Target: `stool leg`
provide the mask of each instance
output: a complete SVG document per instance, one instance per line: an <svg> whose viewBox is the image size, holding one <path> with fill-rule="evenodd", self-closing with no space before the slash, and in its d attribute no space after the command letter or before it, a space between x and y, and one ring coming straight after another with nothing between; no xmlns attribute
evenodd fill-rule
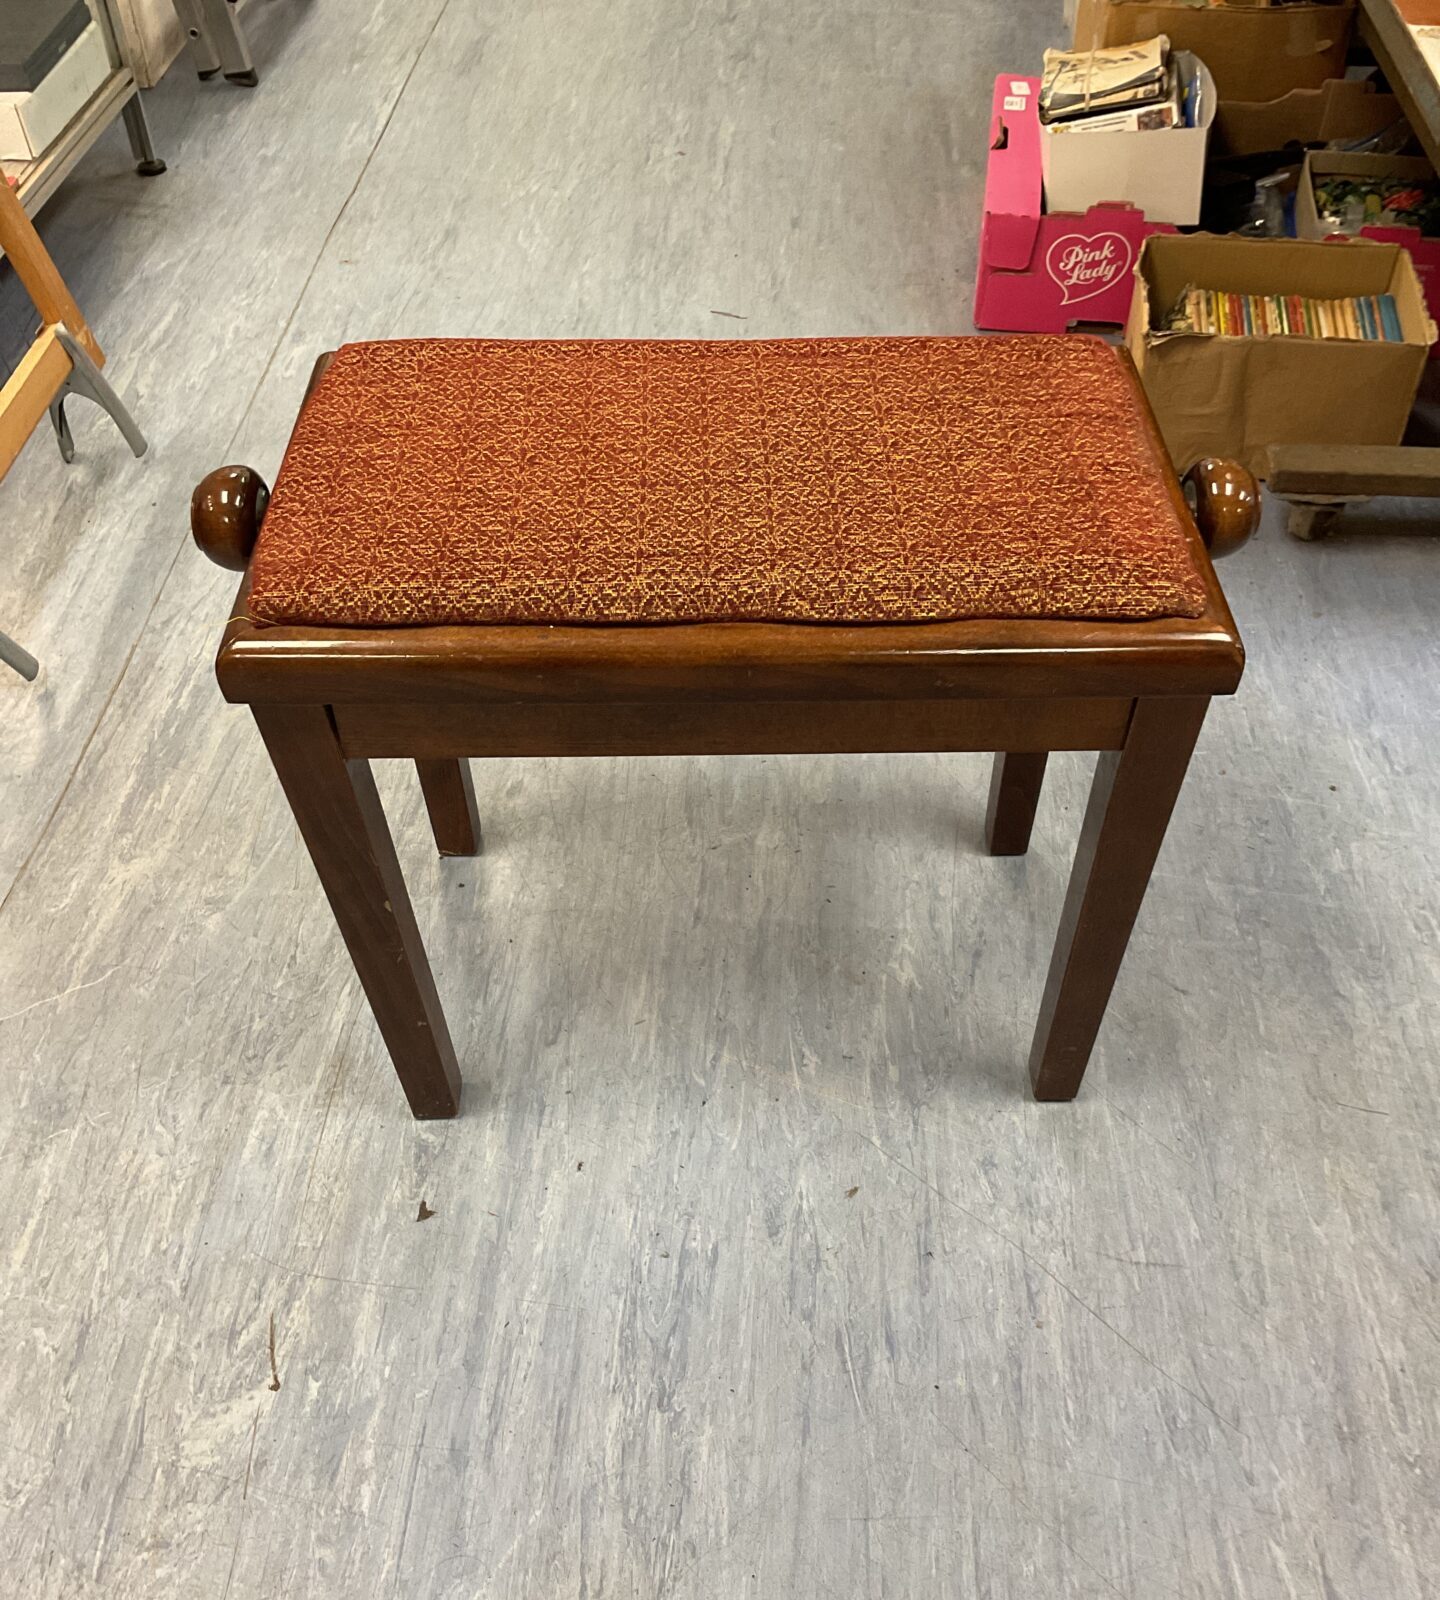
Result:
<svg viewBox="0 0 1440 1600"><path fill-rule="evenodd" d="M1048 757L1047 753L1014 752L996 754L994 762L985 829L989 853L998 856L1024 855L1028 849L1032 828Z"/></svg>
<svg viewBox="0 0 1440 1600"><path fill-rule="evenodd" d="M482 836L469 761L458 759L417 759L416 766L438 851L443 856L473 857L482 853Z"/></svg>
<svg viewBox="0 0 1440 1600"><path fill-rule="evenodd" d="M256 706L252 709L416 1119L452 1117L459 1110L460 1078L456 1056L368 762L344 759L328 710L320 706Z"/></svg>
<svg viewBox="0 0 1440 1600"><path fill-rule="evenodd" d="M1100 756L1082 829L1035 1033L1030 1065L1034 1095L1041 1100L1070 1100L1077 1093L1208 704L1208 696L1137 700L1123 749Z"/></svg>

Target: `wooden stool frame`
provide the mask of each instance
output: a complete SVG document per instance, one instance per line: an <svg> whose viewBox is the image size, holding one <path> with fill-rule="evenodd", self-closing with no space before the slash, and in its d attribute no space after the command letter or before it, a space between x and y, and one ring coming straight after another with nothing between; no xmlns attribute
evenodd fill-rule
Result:
<svg viewBox="0 0 1440 1600"><path fill-rule="evenodd" d="M78 393L107 409L136 456L144 455L147 443L122 401L99 371L106 358L20 201L0 177L0 252L7 258L41 319L40 331L0 389L0 479L4 478L41 419L49 413L64 461L73 461L75 449L64 407L69 394ZM38 674L39 663L8 636L0 632L0 659L32 681Z"/></svg>
<svg viewBox="0 0 1440 1600"><path fill-rule="evenodd" d="M1029 1072L1037 1099L1070 1100L1077 1093L1210 698L1235 691L1244 653L1208 557L1244 542L1259 515L1255 482L1242 468L1206 461L1186 475L1192 504L1170 476L1208 591L1203 616L1145 622L975 621L907 625L709 624L559 627L489 625L375 629L261 626L246 618L247 576L216 665L225 698L250 705L417 1119L451 1117L459 1110L460 1070L368 762L379 757L414 759L440 852L477 855L482 837L467 757L997 751L986 826L988 848L999 856L1025 852L1049 751L1101 751L1034 1036ZM268 494L250 468L225 468L197 488L191 520L199 546L224 565L245 568Z"/></svg>
<svg viewBox="0 0 1440 1600"><path fill-rule="evenodd" d="M137 457L145 452L146 444L122 403L99 374L106 358L79 308L16 195L0 181L0 247L40 316L42 327L14 371L0 388L0 478L4 477L40 420L50 413L65 461L71 461L74 453L63 411L65 395L73 386L108 409Z"/></svg>

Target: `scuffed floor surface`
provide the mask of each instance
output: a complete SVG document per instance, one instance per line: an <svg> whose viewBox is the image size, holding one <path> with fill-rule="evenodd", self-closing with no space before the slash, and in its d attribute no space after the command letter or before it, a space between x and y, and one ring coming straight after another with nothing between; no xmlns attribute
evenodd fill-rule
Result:
<svg viewBox="0 0 1440 1600"><path fill-rule="evenodd" d="M0 1589L28 1600L283 1597L978 1597L1005 1600L1424 1600L1440 1567L1436 838L1439 543L1369 519L1329 546L1300 547L1273 525L1223 573L1252 656L1241 695L1213 711L1080 1102L1031 1105L1023 1064L1090 763L1056 759L1027 861L983 857L984 758L476 763L488 855L437 862L409 769L380 774L469 1085L457 1123L413 1125L248 717L220 702L210 664L234 584L190 549L184 508L201 472L237 458L273 474L313 357L339 340L400 334L713 336L965 331L992 77L1059 39L1058 8L576 0L574 4L255 0L244 10L264 81L248 95L177 69L150 101L169 176L143 183L109 138L45 213L44 230L153 442L141 463L80 403L74 467L37 437L0 490L0 622L43 659L40 684L0 677L0 1339ZM19 342L26 316L7 278L0 323Z"/></svg>

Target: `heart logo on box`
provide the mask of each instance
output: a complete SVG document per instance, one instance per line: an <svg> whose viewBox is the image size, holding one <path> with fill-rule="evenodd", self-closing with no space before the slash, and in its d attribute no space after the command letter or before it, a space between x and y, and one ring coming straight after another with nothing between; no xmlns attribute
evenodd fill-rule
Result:
<svg viewBox="0 0 1440 1600"><path fill-rule="evenodd" d="M1093 235L1067 234L1054 239L1046 254L1045 263L1047 272L1062 290L1062 304L1069 304L1097 296L1116 283L1131 265L1134 253L1130 242L1118 233L1108 231Z"/></svg>

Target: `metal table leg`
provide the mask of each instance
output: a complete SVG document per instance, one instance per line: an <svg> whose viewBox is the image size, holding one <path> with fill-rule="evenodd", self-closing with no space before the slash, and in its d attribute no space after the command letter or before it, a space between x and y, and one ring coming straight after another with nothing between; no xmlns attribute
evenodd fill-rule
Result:
<svg viewBox="0 0 1440 1600"><path fill-rule="evenodd" d="M173 0L173 4L190 41L190 45L197 72L202 81L212 78L220 69L220 57L214 41L209 32L207 15L198 0Z"/></svg>
<svg viewBox="0 0 1440 1600"><path fill-rule="evenodd" d="M122 108L122 115L131 147L137 161L137 171L144 176L162 175L167 170L165 162L157 156L152 142L147 118L137 90Z"/></svg>
<svg viewBox="0 0 1440 1600"><path fill-rule="evenodd" d="M72 370L50 405L49 412L63 460L68 464L73 461L75 453L73 438L64 411L66 399L72 394L80 394L102 407L112 418L136 457L144 456L148 443L125 405L88 353L62 323L55 326L56 337L72 362Z"/></svg>
<svg viewBox="0 0 1440 1600"><path fill-rule="evenodd" d="M32 656L7 635L0 631L0 661L11 667L28 681L33 681L38 674L39 664Z"/></svg>
<svg viewBox="0 0 1440 1600"><path fill-rule="evenodd" d="M235 9L236 0L173 0L192 43L199 76L206 80L222 69L227 80L243 86L255 86L259 81Z"/></svg>

